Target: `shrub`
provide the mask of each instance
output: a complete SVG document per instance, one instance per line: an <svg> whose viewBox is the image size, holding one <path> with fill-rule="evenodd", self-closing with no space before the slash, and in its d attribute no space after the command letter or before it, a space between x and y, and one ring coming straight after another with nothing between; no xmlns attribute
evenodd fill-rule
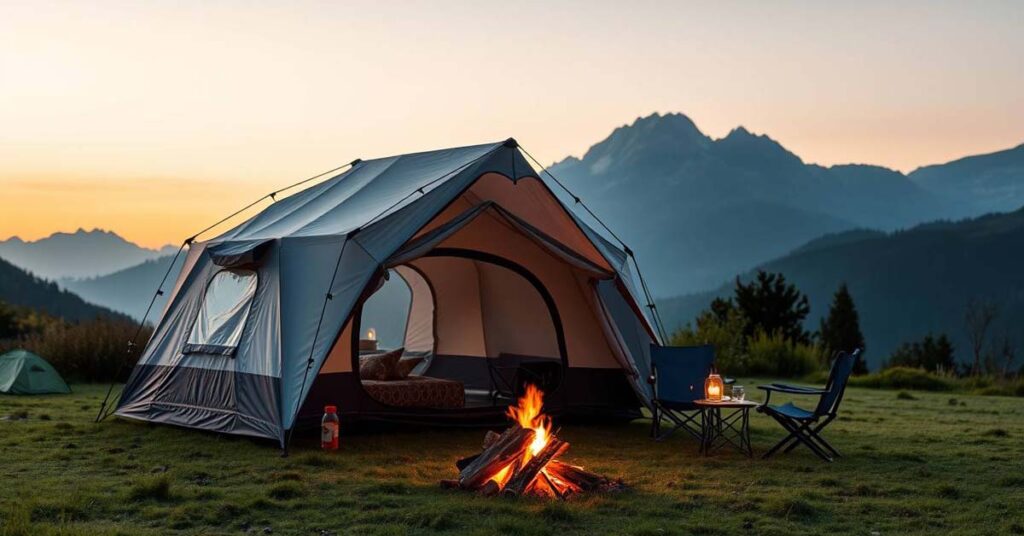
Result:
<svg viewBox="0 0 1024 536"><path fill-rule="evenodd" d="M888 362L889 367L900 367L921 368L931 372L938 372L944 370L956 370L956 361L954 355L954 348L946 335L942 334L937 337L929 334L920 341L902 344L891 356Z"/></svg>
<svg viewBox="0 0 1024 536"><path fill-rule="evenodd" d="M744 374L737 371L744 367L745 352L744 348L745 344L743 332L746 322L739 311L733 308L724 314L725 318L720 318L711 311L706 311L697 318L695 328L688 325L676 332L671 338L671 344L679 346L692 346L709 344L714 346L716 362L719 369L735 375Z"/></svg>
<svg viewBox="0 0 1024 536"><path fill-rule="evenodd" d="M788 378L801 377L811 373L819 368L821 352L818 347L801 343L789 341L780 333L769 335L759 331L748 341L748 350L744 370L735 374L744 375L782 377Z"/></svg>
<svg viewBox="0 0 1024 536"><path fill-rule="evenodd" d="M953 383L936 375L922 369L905 367L892 367L876 373L850 378L850 385L861 387L876 388L934 391L946 391L955 388Z"/></svg>
<svg viewBox="0 0 1024 536"><path fill-rule="evenodd" d="M127 345L139 328L135 323L126 320L101 318L79 323L51 322L38 332L30 334L21 339L4 341L3 349L22 347L41 356L54 366L65 379L71 381L94 382L125 381L152 331L149 327L144 328L137 342L136 351L128 356Z"/></svg>

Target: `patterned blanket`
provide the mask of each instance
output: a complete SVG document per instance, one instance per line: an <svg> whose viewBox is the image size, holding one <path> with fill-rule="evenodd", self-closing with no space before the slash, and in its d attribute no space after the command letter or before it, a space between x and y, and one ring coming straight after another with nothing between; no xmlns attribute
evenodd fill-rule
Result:
<svg viewBox="0 0 1024 536"><path fill-rule="evenodd" d="M414 376L410 375L406 379L389 381L362 380L362 384L370 396L381 403L398 407L448 409L464 408L465 404L465 392L463 384L457 381L421 376Z"/></svg>

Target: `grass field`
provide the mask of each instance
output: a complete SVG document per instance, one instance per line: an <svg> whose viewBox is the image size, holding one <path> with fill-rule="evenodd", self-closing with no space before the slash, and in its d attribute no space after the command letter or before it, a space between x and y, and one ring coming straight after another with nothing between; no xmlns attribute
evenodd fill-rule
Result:
<svg viewBox="0 0 1024 536"><path fill-rule="evenodd" d="M631 492L581 497L562 503L528 499L491 499L438 488L438 479L454 477L453 461L480 448L481 430L413 430L343 436L339 453L319 453L315 437L296 438L291 457L285 458L269 443L112 419L92 424L102 387L78 385L70 396L0 398L0 534L435 534L875 534L1024 534L1024 399L859 389L850 388L840 418L827 435L846 456L833 464L821 463L803 448L781 458L749 460L732 451L701 458L695 442L680 435L665 442L651 442L646 420L626 426L565 426L559 435L572 443L568 460L629 481ZM762 452L783 434L780 428L763 415L752 415L754 447Z"/></svg>

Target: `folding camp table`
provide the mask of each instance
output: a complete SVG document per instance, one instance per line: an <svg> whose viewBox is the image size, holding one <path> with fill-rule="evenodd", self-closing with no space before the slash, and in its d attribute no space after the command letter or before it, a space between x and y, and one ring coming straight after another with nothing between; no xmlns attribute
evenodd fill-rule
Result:
<svg viewBox="0 0 1024 536"><path fill-rule="evenodd" d="M758 407L758 402L732 400L714 401L702 399L693 403L702 410L701 451L704 456L727 445L735 448L748 457L752 457L749 429L749 413L751 409ZM723 410L729 411L723 416Z"/></svg>

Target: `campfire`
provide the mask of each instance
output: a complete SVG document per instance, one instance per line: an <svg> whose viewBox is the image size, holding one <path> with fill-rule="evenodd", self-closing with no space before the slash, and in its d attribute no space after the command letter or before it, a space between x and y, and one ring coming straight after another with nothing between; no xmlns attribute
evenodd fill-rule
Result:
<svg viewBox="0 0 1024 536"><path fill-rule="evenodd" d="M589 491L617 491L624 487L622 480L613 480L559 460L569 447L569 443L559 439L552 431L552 423L550 417L542 413L543 391L528 383L524 394L515 406L509 406L507 414L515 422L501 434L490 430L485 436L482 453L459 460L456 465L460 472L457 480L445 480L441 482L443 487L475 491L486 496L502 495L511 497L527 495L564 499L574 494Z"/></svg>

